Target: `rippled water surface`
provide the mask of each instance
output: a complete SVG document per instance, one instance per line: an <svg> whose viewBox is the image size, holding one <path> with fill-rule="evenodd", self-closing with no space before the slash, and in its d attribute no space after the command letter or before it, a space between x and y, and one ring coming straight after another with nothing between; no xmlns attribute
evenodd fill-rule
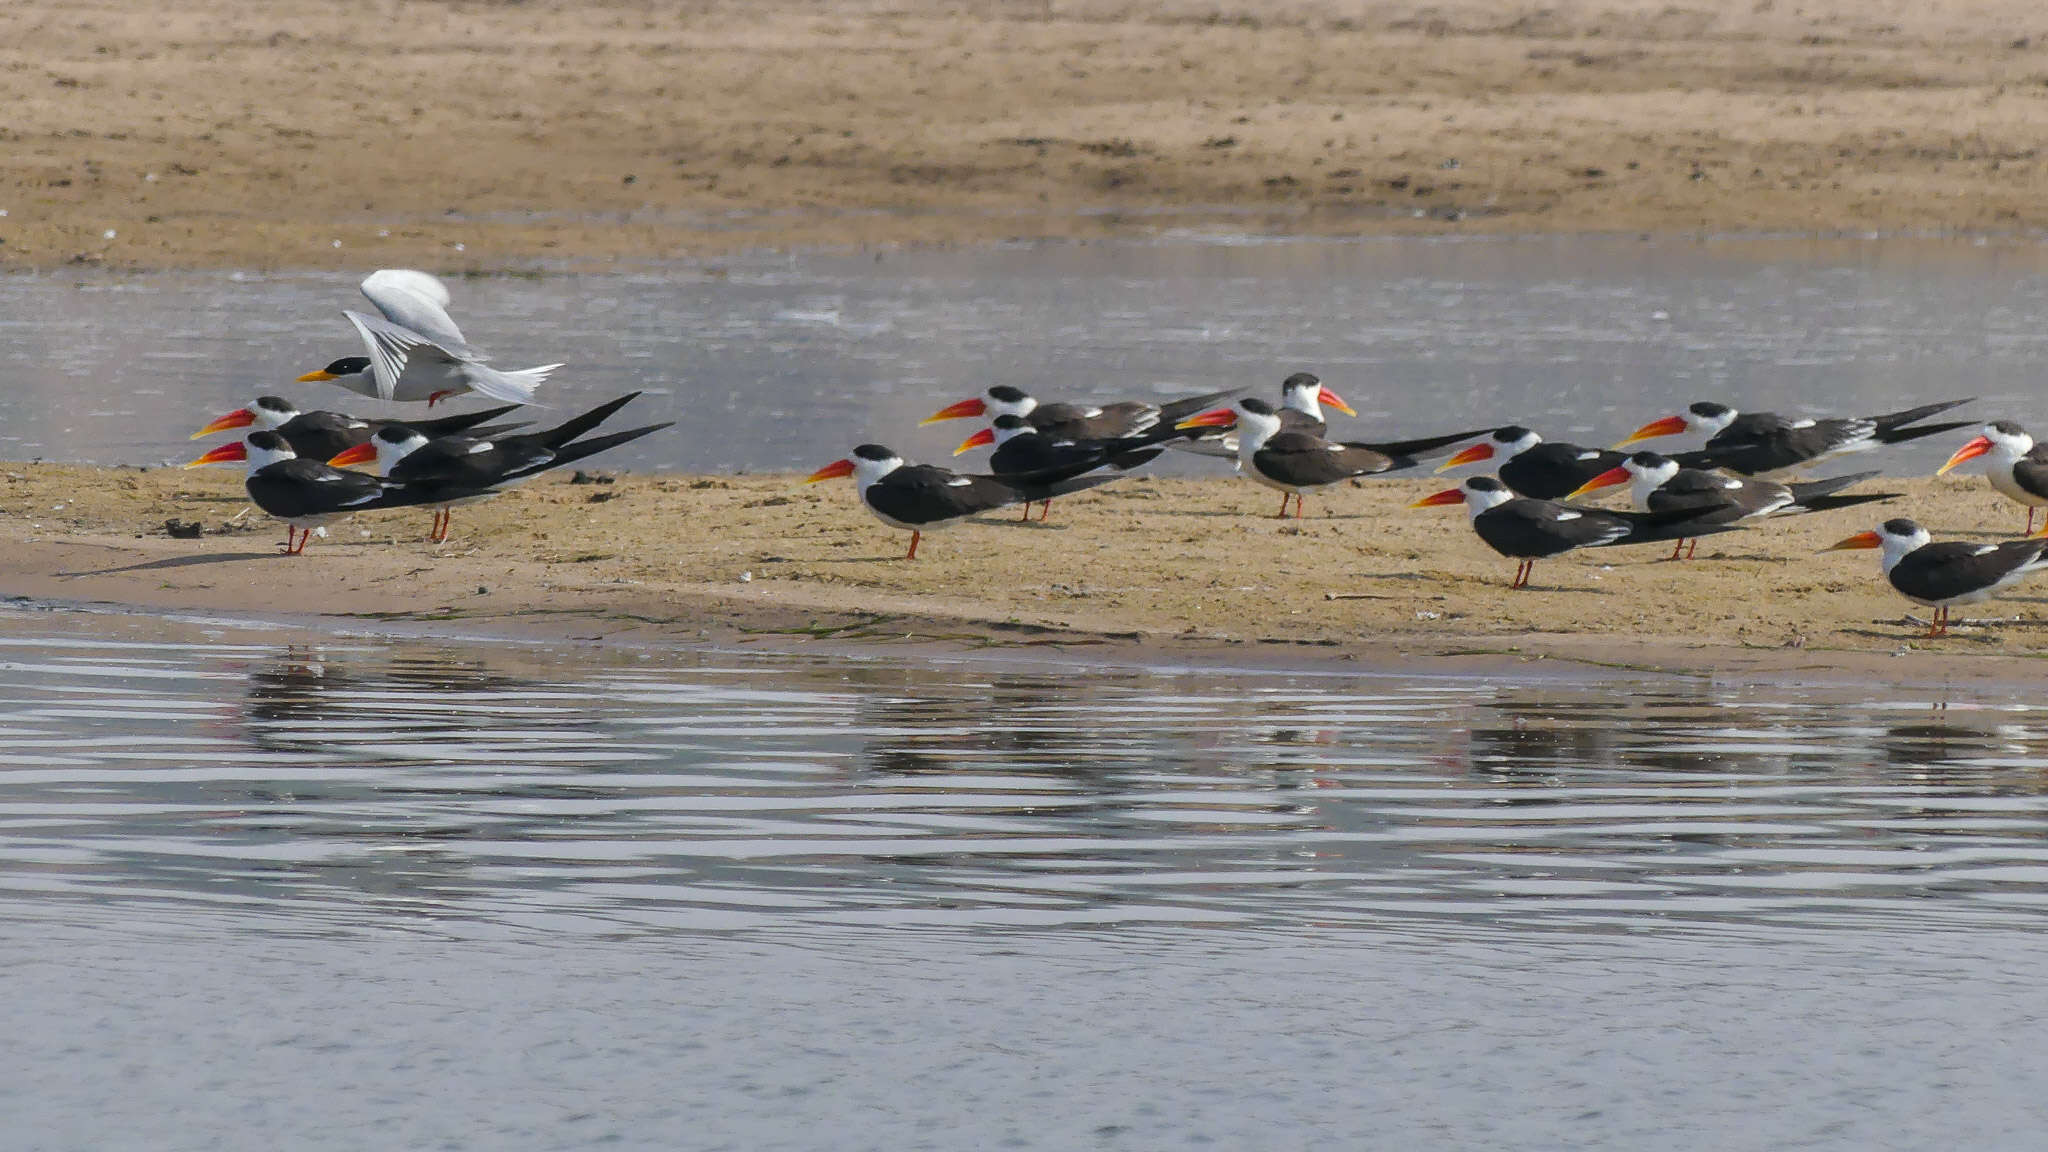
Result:
<svg viewBox="0 0 2048 1152"><path fill-rule="evenodd" d="M2044 1128L2041 935L2048 885L2048 712L2031 693L1985 689L1928 699L1687 679L1510 681L1102 672L979 660L908 665L880 650L810 656L714 652L678 655L328 638L16 608L0 615L0 1087L15 1147L892 1148L1036 1147L2032 1147Z"/></svg>
<svg viewBox="0 0 2048 1152"><path fill-rule="evenodd" d="M1338 427L1384 438L1522 421L1553 437L1606 443L1690 400L1711 399L1802 414L1862 414L1974 394L1985 417L2035 418L2040 363L2048 345L2048 246L2032 240L1555 239L1395 240L1344 242L1162 242L751 258L721 268L455 281L456 315L470 337L508 367L567 361L546 394L565 411L638 388L652 393L620 420L679 419L679 427L607 457L615 466L710 471L813 468L872 438L919 458L943 459L971 428L914 426L936 407L1000 382L1068 400L1167 396L1277 381L1298 367L1319 371L1364 417ZM0 457L135 463L190 459L189 431L263 392L374 415L374 404L332 386L293 384L297 374L359 350L340 310L363 307L353 274L64 274L0 276ZM1881 467L1930 472L1954 444L1890 451Z"/></svg>

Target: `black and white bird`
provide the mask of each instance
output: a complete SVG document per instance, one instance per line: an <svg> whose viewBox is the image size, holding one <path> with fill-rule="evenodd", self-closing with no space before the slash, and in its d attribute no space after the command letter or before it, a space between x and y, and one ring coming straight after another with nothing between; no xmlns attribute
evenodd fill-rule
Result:
<svg viewBox="0 0 2048 1152"><path fill-rule="evenodd" d="M1985 473L1993 489L2028 508L2027 533L2033 533L2036 509L2048 505L2048 445L2040 445L2014 421L1999 420L1984 426L1980 434L1957 450L1938 471L1936 475L1943 475L1965 462L1979 456L1987 456Z"/></svg>
<svg viewBox="0 0 2048 1152"><path fill-rule="evenodd" d="M1284 494L1277 517L1285 517L1289 497L1294 499L1296 519L1303 515L1302 493L1351 478L1418 466L1424 456L1470 437L1470 432L1388 443L1334 442L1310 432L1286 430L1278 410L1257 397L1244 397L1228 408L1215 409L1184 419L1177 428L1236 427L1239 466L1245 475Z"/></svg>
<svg viewBox="0 0 2048 1152"><path fill-rule="evenodd" d="M1321 436L1328 430L1321 406L1327 405L1353 417L1357 413L1335 392L1325 385L1319 377L1309 372L1296 372L1282 381L1280 412L1284 430L1309 432Z"/></svg>
<svg viewBox="0 0 2048 1152"><path fill-rule="evenodd" d="M1096 406L1066 403L1042 403L1017 387L995 384L981 395L946 406L920 422L920 426L957 418L1012 415L1025 419L1032 427L1056 439L1107 440L1136 435L1162 424L1172 427L1187 416L1229 400L1249 389L1241 387L1182 399L1159 405L1141 401L1125 401Z"/></svg>
<svg viewBox="0 0 2048 1152"><path fill-rule="evenodd" d="M404 424L389 424L367 440L334 456L326 463L338 467L374 461L378 473L387 483L401 488L412 497L406 503L425 505L435 510L431 542L446 541L454 506L476 502L543 471L567 465L671 426L664 422L586 439L579 439L641 393L633 391L544 431L486 439L463 436L431 438Z"/></svg>
<svg viewBox="0 0 2048 1152"><path fill-rule="evenodd" d="M189 468L224 462L243 462L249 467L244 486L253 502L264 512L287 523L286 555L300 555L315 532L325 535L324 526L341 517L376 508L404 506L418 502L375 477L332 467L318 461L298 458L284 437L274 430L256 430L242 439L221 444L185 466Z"/></svg>
<svg viewBox="0 0 2048 1152"><path fill-rule="evenodd" d="M833 462L808 475L805 484L851 475L862 503L882 523L913 533L905 559L914 560L922 533L948 526L975 515L1016 504L1045 500L1091 488L1117 478L1115 474L1093 473L1049 481L962 474L937 466L906 463L895 451L877 444L861 444L848 457Z"/></svg>
<svg viewBox="0 0 2048 1152"><path fill-rule="evenodd" d="M1297 372L1283 381L1281 403L1278 411L1284 431L1304 431L1326 436L1328 429L1321 409L1325 404L1354 417L1358 414L1340 397L1311 372ZM1392 455L1422 459L1441 455L1453 445L1488 434L1484 428L1449 435L1385 445L1371 445Z"/></svg>
<svg viewBox="0 0 2048 1152"><path fill-rule="evenodd" d="M1170 427L1156 427L1135 436L1108 440L1056 439L1036 430L1022 417L1007 414L996 417L992 424L965 439L954 451L954 456L991 443L996 447L988 459L990 473L1002 478L1053 481L1107 467L1124 472L1151 461L1165 450L1163 443L1186 435ZM1050 501L1046 500L1039 520L1048 517ZM1030 519L1031 504L1024 505L1024 519Z"/></svg>
<svg viewBox="0 0 2048 1152"><path fill-rule="evenodd" d="M1733 524L1697 524L1686 517L1574 507L1553 501L1521 497L1492 476L1469 477L1458 486L1414 501L1411 508L1464 503L1473 528L1484 543L1503 556L1519 560L1511 590L1527 587L1535 561L1580 548L1669 541L1685 535L1700 535L1730 530Z"/></svg>
<svg viewBox="0 0 2048 1152"><path fill-rule="evenodd" d="M1309 372L1295 372L1281 383L1281 398L1278 412L1284 430L1324 435L1328 429L1322 409L1325 404L1354 417L1357 413L1336 393L1325 385L1318 376ZM1235 457L1238 453L1238 440L1233 428L1206 428L1193 430L1199 434L1173 443L1173 447L1198 454L1220 457Z"/></svg>
<svg viewBox="0 0 2048 1152"><path fill-rule="evenodd" d="M1498 479L1519 495L1534 499L1555 500L1564 498L1592 478L1619 466L1625 454L1617 451L1594 449L1566 442L1545 440L1537 433L1521 425L1509 425L1492 430L1485 439L1456 453L1435 469L1439 474L1454 468L1499 458L1495 471Z"/></svg>
<svg viewBox="0 0 2048 1152"><path fill-rule="evenodd" d="M472 391L512 404L532 403L535 388L562 364L549 364L513 372L488 367L486 356L469 343L447 312L452 298L444 283L428 273L406 269L383 269L362 280L361 291L380 315L343 310L360 337L368 355L345 357L297 378L303 382L330 381L363 395L384 400L433 402Z"/></svg>
<svg viewBox="0 0 2048 1152"><path fill-rule="evenodd" d="M474 430L486 422L515 410L514 404L474 412L422 420L397 421L358 417L331 411L300 412L290 401L274 396L261 396L249 405L224 414L193 434L194 439L242 427L279 432L300 458L323 461L369 439L379 429L394 423L403 423L432 438Z"/></svg>
<svg viewBox="0 0 2048 1152"><path fill-rule="evenodd" d="M1868 493L1841 495L1842 490L1880 475L1876 470L1791 485L1682 467L1677 461L1649 451L1628 455L1620 465L1589 480L1565 497L1573 500L1599 489L1626 483L1630 488L1630 502L1637 511L1686 516L1701 523L1731 524L1778 514L1832 510L1897 497L1898 493ZM1670 558L1692 557L1698 537L1679 539Z"/></svg>
<svg viewBox="0 0 2048 1152"><path fill-rule="evenodd" d="M1954 541L1933 542L1930 534L1911 519L1898 518L1840 541L1825 550L1880 549L1883 572L1893 588L1913 602L1936 608L1926 638L1945 636L1949 627L1951 606L1987 600L2029 575L2048 568L2048 540L2037 537L1991 544Z"/></svg>
<svg viewBox="0 0 2048 1152"><path fill-rule="evenodd" d="M1968 426L1968 421L1921 424L1917 422L1971 401L1967 398L1926 405L1887 414L1857 418L1785 418L1770 412L1742 413L1727 405L1711 402L1694 403L1681 413L1647 423L1615 447L1623 448L1642 440L1689 432L1706 433L1709 438L1700 450L1693 454L1692 466L1721 468L1748 476L1767 476L1806 466L1847 453L1857 452Z"/></svg>

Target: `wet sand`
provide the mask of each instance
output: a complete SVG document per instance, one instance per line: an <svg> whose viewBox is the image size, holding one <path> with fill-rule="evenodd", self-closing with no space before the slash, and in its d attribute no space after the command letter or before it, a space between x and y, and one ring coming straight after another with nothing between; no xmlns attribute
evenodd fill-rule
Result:
<svg viewBox="0 0 2048 1152"><path fill-rule="evenodd" d="M605 644L865 647L907 653L1038 655L1081 664L1179 664L1375 673L1447 672L1524 675L1541 668L1670 671L1744 679L1938 683L2037 678L2048 609L2048 581L1957 614L1981 622L1928 642L1907 614L1923 615L1881 583L1874 552L1819 553L1820 548L1889 516L1919 514L1945 538L2016 537L2024 515L1974 476L1886 482L1906 495L1897 502L1788 518L1705 539L1693 561L1670 562L1664 545L1594 550L1540 563L1530 590L1507 589L1513 566L1476 540L1460 508L1405 509L1407 502L1445 485L1433 478L1370 480L1311 497L1305 520L1275 520L1272 493L1239 478L1132 478L1055 502L1049 522L1024 524L1001 512L926 537L916 561L901 559L908 539L858 508L850 481L804 487L795 476L652 478L625 475L597 485L550 479L456 513L454 537L441 547L426 543L427 512L375 512L335 526L298 558L277 555L283 529L245 502L237 472L9 465L0 476L0 537L9 553L0 595L258 618L318 618L327 628L403 628ZM200 524L199 539L172 539L166 520Z"/></svg>
<svg viewBox="0 0 2048 1152"><path fill-rule="evenodd" d="M2038 128L2048 116L2048 25L2028 0L1817 0L1672 6L1657 0L1383 3L1366 0L990 0L859 3L611 1L464 5L243 0L138 5L119 0L19 0L1 7L0 267L33 268L78 261L137 267L424 267L448 273L702 259L759 247L939 244L1196 229L1304 233L1649 230L2029 230L2048 224L2048 176Z"/></svg>

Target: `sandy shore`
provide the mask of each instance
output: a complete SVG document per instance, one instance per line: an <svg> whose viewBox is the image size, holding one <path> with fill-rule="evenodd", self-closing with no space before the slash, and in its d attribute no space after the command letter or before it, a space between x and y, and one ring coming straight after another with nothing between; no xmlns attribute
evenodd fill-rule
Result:
<svg viewBox="0 0 2048 1152"><path fill-rule="evenodd" d="M2048 222L2048 171L2039 147L2048 112L2048 22L2029 0L1754 0L1673 6L1658 0L1384 3L1373 0L910 0L822 5L784 0L585 0L487 5L234 0L142 5L120 0L19 0L0 7L0 268L84 261L139 267L425 266L442 271L603 265L620 260L691 260L761 246L935 244L1192 228L1338 234L1420 231L2037 229Z"/></svg>
<svg viewBox="0 0 2048 1152"><path fill-rule="evenodd" d="M1966 612L1986 622L1925 642L1868 552L1818 554L1819 549L1884 517L1921 511L1947 538L2017 536L2023 515L1974 477L1897 481L1897 503L1789 518L1704 540L1694 561L1666 562L1663 546L1601 550L1542 563L1531 590L1509 592L1511 566L1476 540L1459 509L1405 510L1407 501L1444 485L1428 478L1370 481L1312 498L1303 522L1273 520L1270 493L1240 479L1129 479L1056 503L1049 523L1022 524L1001 513L928 537L916 562L900 559L906 540L859 509L848 481L805 487L794 477L617 478L613 484L543 482L458 513L450 542L428 545L426 513L377 512L337 526L298 558L277 555L283 529L246 504L238 473L8 465L0 476L0 541L8 551L0 595L278 618L318 615L327 626L439 625L453 632L649 644L858 642L901 651L1045 651L1067 661L1381 671L1525 672L1535 660L1752 678L1932 683L2037 678L2048 584ZM201 538L172 539L167 520L200 523Z"/></svg>

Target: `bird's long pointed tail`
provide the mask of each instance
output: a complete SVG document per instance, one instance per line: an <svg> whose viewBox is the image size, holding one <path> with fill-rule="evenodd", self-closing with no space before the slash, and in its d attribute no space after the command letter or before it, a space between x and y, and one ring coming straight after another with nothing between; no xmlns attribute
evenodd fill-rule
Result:
<svg viewBox="0 0 2048 1152"><path fill-rule="evenodd" d="M1916 407L1871 418L1876 426L1876 436L1882 443L1893 443L1929 434L1968 426L1972 422L1964 422L1931 427L1907 429L1904 426L1970 402L1975 398L1965 398Z"/></svg>
<svg viewBox="0 0 2048 1152"><path fill-rule="evenodd" d="M481 363L464 362L460 372L473 390L485 396L512 404L533 404L535 389L555 370L563 366L559 362L516 371L502 371Z"/></svg>
<svg viewBox="0 0 2048 1152"><path fill-rule="evenodd" d="M1909 427L1880 427L1875 435L1880 442L1886 444L1895 444L1931 435L1953 431L1978 425L1980 421L1955 421Z"/></svg>
<svg viewBox="0 0 2048 1152"><path fill-rule="evenodd" d="M1629 522L1630 531L1602 544L1632 544L1684 539L1743 529L1742 525L1735 523L1709 524L1687 517L1701 515L1696 510L1682 514L1626 512L1608 514L1622 517Z"/></svg>
<svg viewBox="0 0 2048 1152"><path fill-rule="evenodd" d="M472 431L486 422L515 410L520 405L509 404L477 411L421 420L406 420L401 422L431 439ZM476 438L489 438L479 434Z"/></svg>
<svg viewBox="0 0 2048 1152"><path fill-rule="evenodd" d="M557 468L624 444L673 425L672 420L575 442L558 449L554 458L546 467ZM515 473L512 479L528 473Z"/></svg>
<svg viewBox="0 0 2048 1152"><path fill-rule="evenodd" d="M1012 479L1011 484L1021 500L1033 501L1046 500L1091 488L1121 478L1119 473L1093 473L1084 475L1037 483L1017 483Z"/></svg>
<svg viewBox="0 0 2048 1152"><path fill-rule="evenodd" d="M1872 502L1883 501L1900 498L1903 494L1895 492L1881 492L1837 495L1825 495L1798 501L1789 509L1809 512L1830 511Z"/></svg>
<svg viewBox="0 0 2048 1152"><path fill-rule="evenodd" d="M572 441L595 428L611 415L643 393L634 391L604 403L570 419L555 427L539 434L543 443L559 452Z"/></svg>
<svg viewBox="0 0 2048 1152"><path fill-rule="evenodd" d="M1873 470L1785 485L1793 498L1790 507L1818 510L1814 503L1854 485L1881 475L1880 471ZM1842 507L1857 503L1869 502L1873 497L1865 496L1846 503L1830 503L1827 507Z"/></svg>
<svg viewBox="0 0 2048 1152"><path fill-rule="evenodd" d="M1417 466L1421 462L1442 454L1453 445L1487 435L1491 428L1472 431L1385 443L1363 442L1345 442L1347 446L1364 448L1388 457L1393 461L1389 471Z"/></svg>

